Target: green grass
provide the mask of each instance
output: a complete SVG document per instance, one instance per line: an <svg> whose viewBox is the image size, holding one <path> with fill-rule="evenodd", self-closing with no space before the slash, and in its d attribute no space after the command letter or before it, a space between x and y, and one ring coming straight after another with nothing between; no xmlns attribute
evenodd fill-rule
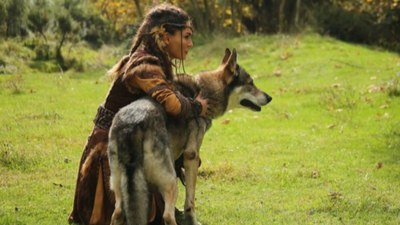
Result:
<svg viewBox="0 0 400 225"><path fill-rule="evenodd" d="M196 192L196 208L200 220L204 225L225 224L391 224L400 224L400 84L400 56L389 52L345 43L329 38L309 34L294 36L250 36L233 39L218 38L206 45L195 47L185 65L186 71L192 73L215 68L221 60L225 46L238 49L239 62L255 79L255 83L273 97L273 101L259 113L235 110L214 121L213 126L206 135L201 152L202 164ZM67 224L66 219L71 209L78 164L86 139L92 128L92 120L97 107L103 100L107 92L109 84L104 77L105 70L96 72L55 74L27 73L0 76L0 224ZM101 62L113 62L102 55ZM182 188L178 206L182 207Z"/></svg>

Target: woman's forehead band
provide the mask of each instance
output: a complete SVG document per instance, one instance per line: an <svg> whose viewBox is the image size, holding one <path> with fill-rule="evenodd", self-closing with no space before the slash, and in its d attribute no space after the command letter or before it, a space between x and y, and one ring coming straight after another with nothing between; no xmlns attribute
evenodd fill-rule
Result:
<svg viewBox="0 0 400 225"><path fill-rule="evenodd" d="M187 28L191 30L193 33L193 28L190 22L190 25L188 25L185 23L186 24L174 23L163 23L165 24L161 24L163 25L161 26L168 25L181 28Z"/></svg>

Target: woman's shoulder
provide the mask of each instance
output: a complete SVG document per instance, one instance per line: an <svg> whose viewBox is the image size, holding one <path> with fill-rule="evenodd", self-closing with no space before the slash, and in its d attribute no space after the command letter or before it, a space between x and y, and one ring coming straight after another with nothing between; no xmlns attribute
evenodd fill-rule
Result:
<svg viewBox="0 0 400 225"><path fill-rule="evenodd" d="M132 54L131 59L131 63L136 65L143 64L149 64L161 66L161 62L159 58L149 53L144 50L138 50Z"/></svg>
<svg viewBox="0 0 400 225"><path fill-rule="evenodd" d="M144 51L136 51L131 55L129 60L124 70L125 72L123 77L123 81L124 80L128 79L128 77L132 77L135 73L137 75L144 76L150 74L151 74L151 78L152 77L156 74L161 76L164 77L164 71L161 65L161 62L159 58L155 56Z"/></svg>

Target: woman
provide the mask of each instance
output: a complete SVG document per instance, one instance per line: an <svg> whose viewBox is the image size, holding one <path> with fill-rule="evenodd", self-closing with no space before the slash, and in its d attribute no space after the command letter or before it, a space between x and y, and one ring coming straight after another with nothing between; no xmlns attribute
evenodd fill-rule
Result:
<svg viewBox="0 0 400 225"><path fill-rule="evenodd" d="M186 12L179 8L168 4L163 4L155 7L148 12L136 35L129 55L125 56L110 70L110 74L113 78L113 82L105 101L99 108L94 121L95 125L86 145L81 159L77 181L73 210L69 218L70 223L89 224L109 224L114 208L115 200L109 186L110 173L107 156L108 131L115 113L121 108L141 97L147 95L152 97L163 106L167 114L173 117L184 118L195 116L206 115L207 102L199 96L194 100L186 98L175 91L171 81L173 77L173 69L174 65L171 60L176 59L181 60L181 65L193 44L191 39L193 31L190 19ZM149 219L154 224L159 223L153 219L159 217L153 214ZM161 200L156 198L155 203Z"/></svg>

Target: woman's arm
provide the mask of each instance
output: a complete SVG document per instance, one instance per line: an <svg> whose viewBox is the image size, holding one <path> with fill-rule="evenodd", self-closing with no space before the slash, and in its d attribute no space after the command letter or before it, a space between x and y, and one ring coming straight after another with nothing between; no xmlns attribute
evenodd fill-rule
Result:
<svg viewBox="0 0 400 225"><path fill-rule="evenodd" d="M202 110L194 110L198 107L195 107L196 102L187 98L176 91L172 84L166 80L165 75L161 67L158 65L143 63L125 72L123 79L124 82L130 90L140 89L141 90L153 98L163 106L167 113L172 116L177 117L187 118L193 116L199 116Z"/></svg>

